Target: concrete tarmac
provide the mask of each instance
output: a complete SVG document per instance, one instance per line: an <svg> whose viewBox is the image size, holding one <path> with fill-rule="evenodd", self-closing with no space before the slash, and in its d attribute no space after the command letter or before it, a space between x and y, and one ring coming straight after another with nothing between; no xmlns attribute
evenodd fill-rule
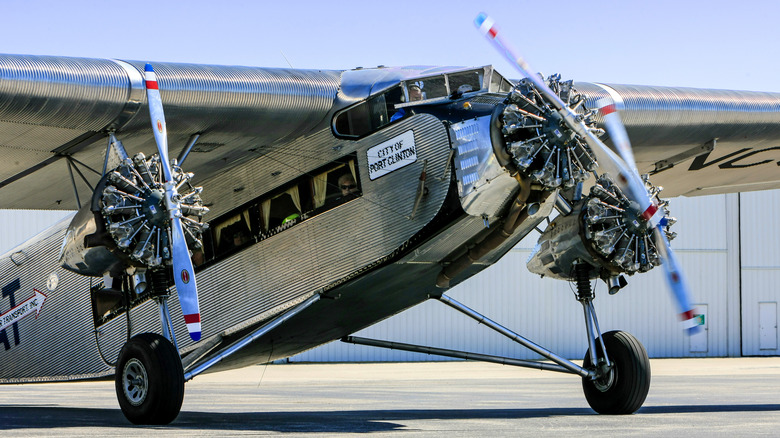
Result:
<svg viewBox="0 0 780 438"><path fill-rule="evenodd" d="M182 414L171 425L150 427L132 425L121 415L111 381L18 385L0 385L0 436L206 436L275 435L338 436L355 433L383 436L558 436L585 433L592 436L669 436L698 435L716 436L777 435L780 431L780 357L764 358L694 359L652 359L653 378L646 404L635 414L626 416L597 416L586 404L578 376L483 363L463 362L344 364L296 364L259 366L199 376L187 384Z"/></svg>

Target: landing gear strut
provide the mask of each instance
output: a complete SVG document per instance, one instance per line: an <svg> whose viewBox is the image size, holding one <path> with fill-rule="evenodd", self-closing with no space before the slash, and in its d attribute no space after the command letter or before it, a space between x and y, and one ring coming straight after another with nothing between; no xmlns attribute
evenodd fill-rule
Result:
<svg viewBox="0 0 780 438"><path fill-rule="evenodd" d="M591 266L586 264L575 265L577 273L577 299L583 306L589 347L582 367L546 349L445 295L433 297L439 301L540 355L553 363L496 356L351 336L343 337L342 342L385 348L516 366L581 375L585 396L590 406L599 414L631 414L641 407L649 391L650 377L649 359L645 350L636 338L626 332L612 331L601 335L593 304L594 295L591 289L589 277Z"/></svg>
<svg viewBox="0 0 780 438"><path fill-rule="evenodd" d="M631 414L641 407L649 391L650 379L650 370L649 359L644 348L636 338L628 333L620 331L611 331L599 336L600 330L593 305L594 294L591 289L589 274L591 269L590 265L582 263L575 265L575 272L577 288L577 299L583 306L588 337L589 347L584 359L583 368L592 372L590 376L583 376L582 381L585 397L592 409L601 414Z"/></svg>

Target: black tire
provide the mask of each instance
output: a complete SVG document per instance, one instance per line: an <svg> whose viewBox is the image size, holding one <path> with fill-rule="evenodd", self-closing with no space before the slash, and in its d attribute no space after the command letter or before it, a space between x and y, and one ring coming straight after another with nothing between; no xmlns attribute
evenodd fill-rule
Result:
<svg viewBox="0 0 780 438"><path fill-rule="evenodd" d="M635 337L628 333L620 331L611 331L602 335L609 359L614 365L613 369L606 375L598 379L583 378L583 388L586 399L593 410L600 414L622 415L635 413L643 404L649 391L651 376L648 354L642 345ZM593 367L589 350L584 359L584 368L589 369ZM597 350L601 350L599 345L597 340Z"/></svg>
<svg viewBox="0 0 780 438"><path fill-rule="evenodd" d="M184 391L184 379L181 361L177 351L170 341L160 335L152 333L145 333L134 336L122 347L116 367L115 387L121 410L128 420L135 424L161 425L171 423L178 415L182 406Z"/></svg>

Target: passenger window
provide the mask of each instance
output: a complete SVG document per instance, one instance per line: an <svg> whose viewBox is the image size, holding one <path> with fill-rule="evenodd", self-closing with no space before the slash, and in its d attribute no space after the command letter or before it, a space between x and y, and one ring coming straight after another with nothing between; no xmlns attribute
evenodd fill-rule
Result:
<svg viewBox="0 0 780 438"><path fill-rule="evenodd" d="M296 223L302 214L301 201L298 186L293 186L286 191L263 201L261 205L262 221L266 230L272 230L283 225L287 225Z"/></svg>
<svg viewBox="0 0 780 438"><path fill-rule="evenodd" d="M240 249L287 229L312 216L361 196L355 159L352 155L347 158L329 164L310 174L305 174L287 184L246 204L241 208L215 219L210 224L211 228L203 236L204 249L198 254L193 253L193 263L197 267L236 252Z"/></svg>
<svg viewBox="0 0 780 438"><path fill-rule="evenodd" d="M214 239L216 243L216 254L222 254L226 253L236 248L241 247L250 242L254 241L248 210L245 210L225 219L214 227Z"/></svg>
<svg viewBox="0 0 780 438"><path fill-rule="evenodd" d="M324 172L317 175L313 178L314 192L314 207L327 209L360 196L360 189L358 183L354 161L351 160L347 163L341 164Z"/></svg>

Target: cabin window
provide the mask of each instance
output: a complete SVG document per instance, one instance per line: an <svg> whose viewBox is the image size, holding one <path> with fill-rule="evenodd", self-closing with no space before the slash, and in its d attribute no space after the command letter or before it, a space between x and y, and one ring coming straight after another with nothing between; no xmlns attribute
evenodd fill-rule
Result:
<svg viewBox="0 0 780 438"><path fill-rule="evenodd" d="M245 209L223 219L213 227L213 232L214 242L216 242L216 248L217 254L225 254L231 252L233 249L241 247L253 240L253 230L250 221L249 209Z"/></svg>
<svg viewBox="0 0 780 438"><path fill-rule="evenodd" d="M207 265L271 236L292 227L301 222L337 206L362 196L356 165L355 155L353 154L302 176L278 188L251 201L244 205L209 222L211 228L203 234L205 258L205 262L196 263L196 267Z"/></svg>

